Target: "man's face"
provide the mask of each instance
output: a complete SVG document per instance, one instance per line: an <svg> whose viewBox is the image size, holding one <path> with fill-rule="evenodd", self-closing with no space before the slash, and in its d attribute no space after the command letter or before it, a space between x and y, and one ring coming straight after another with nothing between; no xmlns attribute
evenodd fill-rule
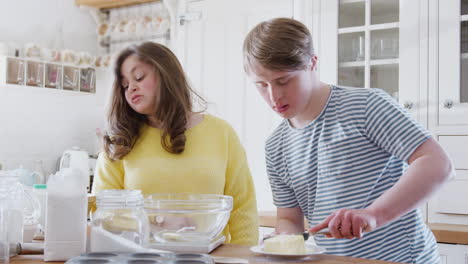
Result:
<svg viewBox="0 0 468 264"><path fill-rule="evenodd" d="M256 86L260 94L271 108L282 117L287 119L291 119L305 112L309 102L314 75L311 72L313 67L311 66L305 69L301 70L288 71L284 70L276 70L268 69L257 63L251 67L249 75Z"/></svg>

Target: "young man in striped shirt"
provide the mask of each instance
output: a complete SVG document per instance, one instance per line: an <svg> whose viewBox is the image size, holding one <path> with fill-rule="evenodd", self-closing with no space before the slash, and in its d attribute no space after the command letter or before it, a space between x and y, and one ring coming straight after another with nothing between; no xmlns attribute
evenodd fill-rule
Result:
<svg viewBox="0 0 468 264"><path fill-rule="evenodd" d="M261 23L251 30L244 42L244 65L246 71L269 106L284 119L267 140L265 145L267 170L277 211L277 233L297 233L303 231L303 220L305 215L312 233L328 227L331 235L315 237L316 243L327 249L327 253L340 255L409 263L440 263L435 238L423 221L418 208L423 203L450 178L453 173L451 161L429 132L422 127L386 93L378 89L353 88L330 85L320 81L316 72L317 58L313 50L311 34L303 24L292 19L278 18Z"/></svg>

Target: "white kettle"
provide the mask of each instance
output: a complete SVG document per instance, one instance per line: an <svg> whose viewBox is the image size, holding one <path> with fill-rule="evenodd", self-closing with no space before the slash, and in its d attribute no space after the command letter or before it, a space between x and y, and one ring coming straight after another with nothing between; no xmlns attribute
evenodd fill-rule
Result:
<svg viewBox="0 0 468 264"><path fill-rule="evenodd" d="M90 186L90 178L89 159L89 155L87 151L83 150L78 147L74 146L69 150L65 150L60 160L59 170L66 168L75 168L80 170L87 183L87 188L89 192Z"/></svg>

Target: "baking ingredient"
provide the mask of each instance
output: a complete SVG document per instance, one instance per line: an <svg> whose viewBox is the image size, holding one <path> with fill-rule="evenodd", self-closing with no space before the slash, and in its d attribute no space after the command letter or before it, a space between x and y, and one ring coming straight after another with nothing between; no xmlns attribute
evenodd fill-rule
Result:
<svg viewBox="0 0 468 264"><path fill-rule="evenodd" d="M164 232L163 237L166 241L181 241L182 239L182 235L177 233L165 233Z"/></svg>
<svg viewBox="0 0 468 264"><path fill-rule="evenodd" d="M306 252L305 247L305 243L304 239L302 235L277 235L264 241L264 251L269 253L292 254L303 254Z"/></svg>

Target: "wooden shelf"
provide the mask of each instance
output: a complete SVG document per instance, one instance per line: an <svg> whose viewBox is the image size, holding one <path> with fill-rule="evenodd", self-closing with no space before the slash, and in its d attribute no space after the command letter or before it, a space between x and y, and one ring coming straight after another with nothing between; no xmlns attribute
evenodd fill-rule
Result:
<svg viewBox="0 0 468 264"><path fill-rule="evenodd" d="M146 3L153 2L157 2L161 0L75 0L75 5L80 5L98 8L101 9L117 8L119 7L132 5Z"/></svg>

